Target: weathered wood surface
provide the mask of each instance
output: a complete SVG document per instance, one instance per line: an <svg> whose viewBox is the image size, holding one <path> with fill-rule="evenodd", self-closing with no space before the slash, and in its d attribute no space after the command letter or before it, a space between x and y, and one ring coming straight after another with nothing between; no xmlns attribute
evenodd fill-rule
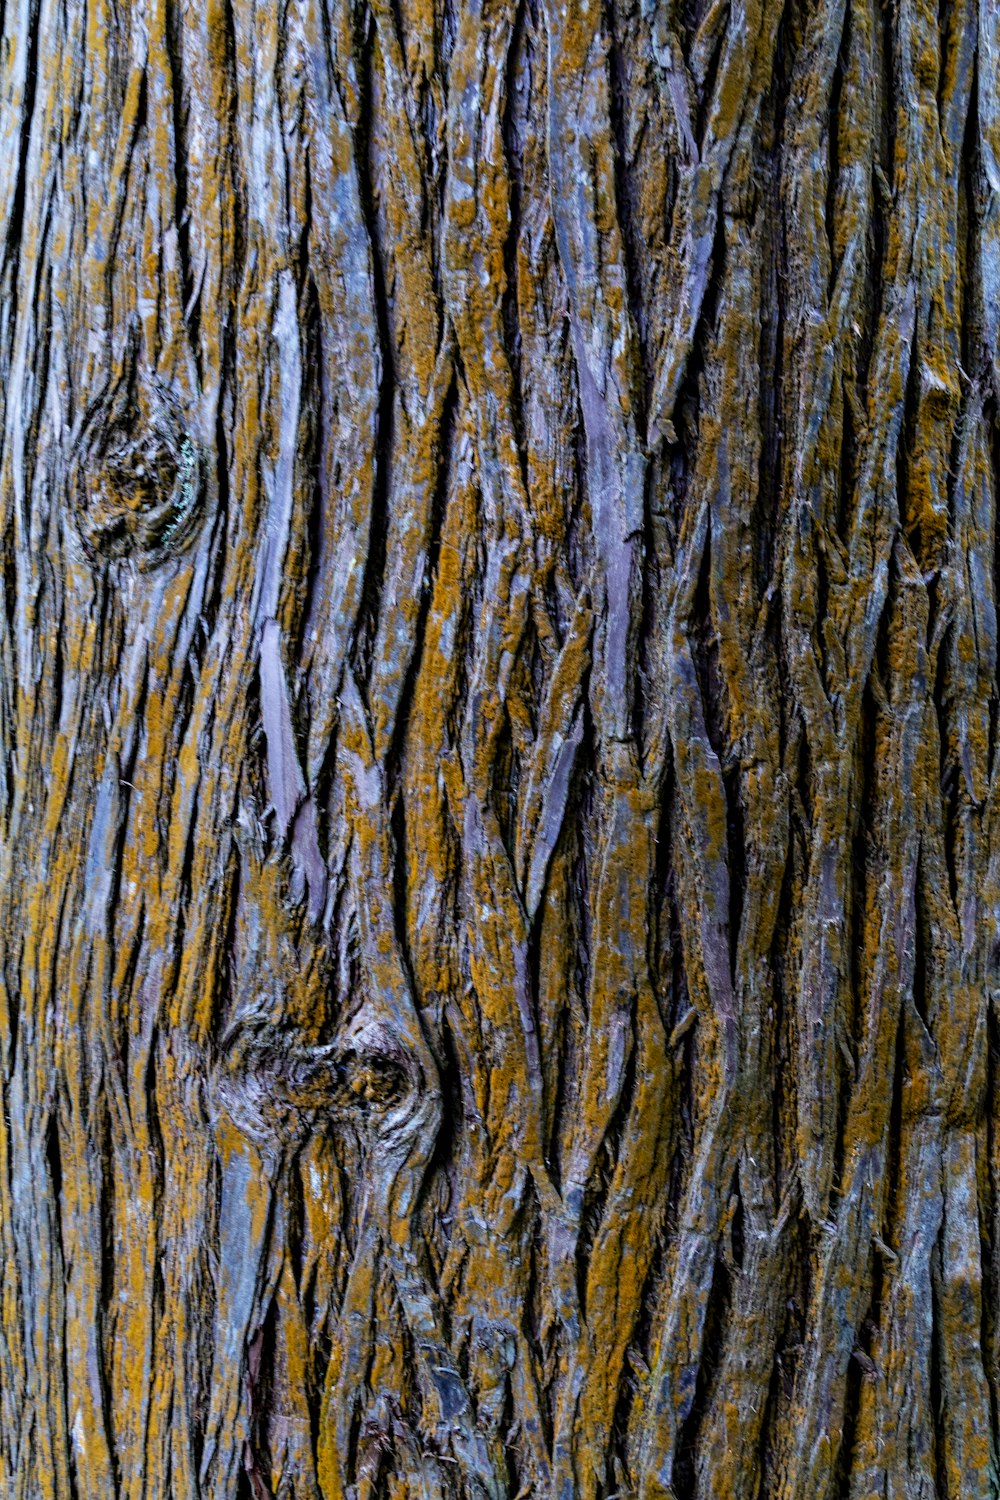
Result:
<svg viewBox="0 0 1000 1500"><path fill-rule="evenodd" d="M1000 257L1000 11L995 0L519 0L3 0L0 20L0 1494L13 1500L509 1500L962 1499L995 1496L1000 1354L1000 1177L996 1008L1000 959L996 610Z"/></svg>

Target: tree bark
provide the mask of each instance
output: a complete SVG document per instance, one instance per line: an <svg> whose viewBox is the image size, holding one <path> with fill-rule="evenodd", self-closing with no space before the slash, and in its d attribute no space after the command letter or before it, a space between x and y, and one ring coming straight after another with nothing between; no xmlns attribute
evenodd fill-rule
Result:
<svg viewBox="0 0 1000 1500"><path fill-rule="evenodd" d="M687 1500L952 1500L997 1496L1000 1258L997 1004L1000 981L1000 854L996 589L1000 295L1000 11L995 0L429 0L5 0L0 9L0 1488L12 1500Z"/></svg>

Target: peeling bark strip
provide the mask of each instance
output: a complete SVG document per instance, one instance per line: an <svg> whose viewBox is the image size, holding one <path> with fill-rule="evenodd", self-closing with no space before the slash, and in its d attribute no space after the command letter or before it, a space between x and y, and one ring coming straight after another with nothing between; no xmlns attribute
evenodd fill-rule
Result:
<svg viewBox="0 0 1000 1500"><path fill-rule="evenodd" d="M1000 348L1000 10L994 0L522 0L123 0L8 0L0 8L0 1494L13 1500L872 1500L996 1500L1000 1387L1000 788L997 617Z"/></svg>

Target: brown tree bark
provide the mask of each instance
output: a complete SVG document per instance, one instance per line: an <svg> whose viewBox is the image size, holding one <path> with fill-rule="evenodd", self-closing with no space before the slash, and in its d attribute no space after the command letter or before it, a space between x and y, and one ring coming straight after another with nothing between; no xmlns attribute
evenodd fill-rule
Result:
<svg viewBox="0 0 1000 1500"><path fill-rule="evenodd" d="M1000 7L990 0L216 0L0 0L0 1494L13 1500L667 1500L953 1500L997 1496L1000 1256L997 1007L1000 976L1000 857L996 592L1000 293Z"/></svg>

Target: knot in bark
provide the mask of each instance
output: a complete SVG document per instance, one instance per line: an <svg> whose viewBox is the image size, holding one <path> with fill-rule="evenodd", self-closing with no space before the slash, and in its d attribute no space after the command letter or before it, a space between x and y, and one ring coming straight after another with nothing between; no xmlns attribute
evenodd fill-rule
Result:
<svg viewBox="0 0 1000 1500"><path fill-rule="evenodd" d="M177 395L154 378L142 374L127 382L120 382L109 398L99 402L85 424L76 456L73 497L81 536L90 554L110 559L133 558L141 568L149 568L185 548L195 534L202 509L202 464L199 448Z"/></svg>
<svg viewBox="0 0 1000 1500"><path fill-rule="evenodd" d="M391 1108L400 1103L408 1089L408 1081L404 1070L397 1061L383 1053L371 1053L367 1055L351 1052L344 1057L342 1065L344 1077L349 1093L360 1107L377 1110Z"/></svg>

